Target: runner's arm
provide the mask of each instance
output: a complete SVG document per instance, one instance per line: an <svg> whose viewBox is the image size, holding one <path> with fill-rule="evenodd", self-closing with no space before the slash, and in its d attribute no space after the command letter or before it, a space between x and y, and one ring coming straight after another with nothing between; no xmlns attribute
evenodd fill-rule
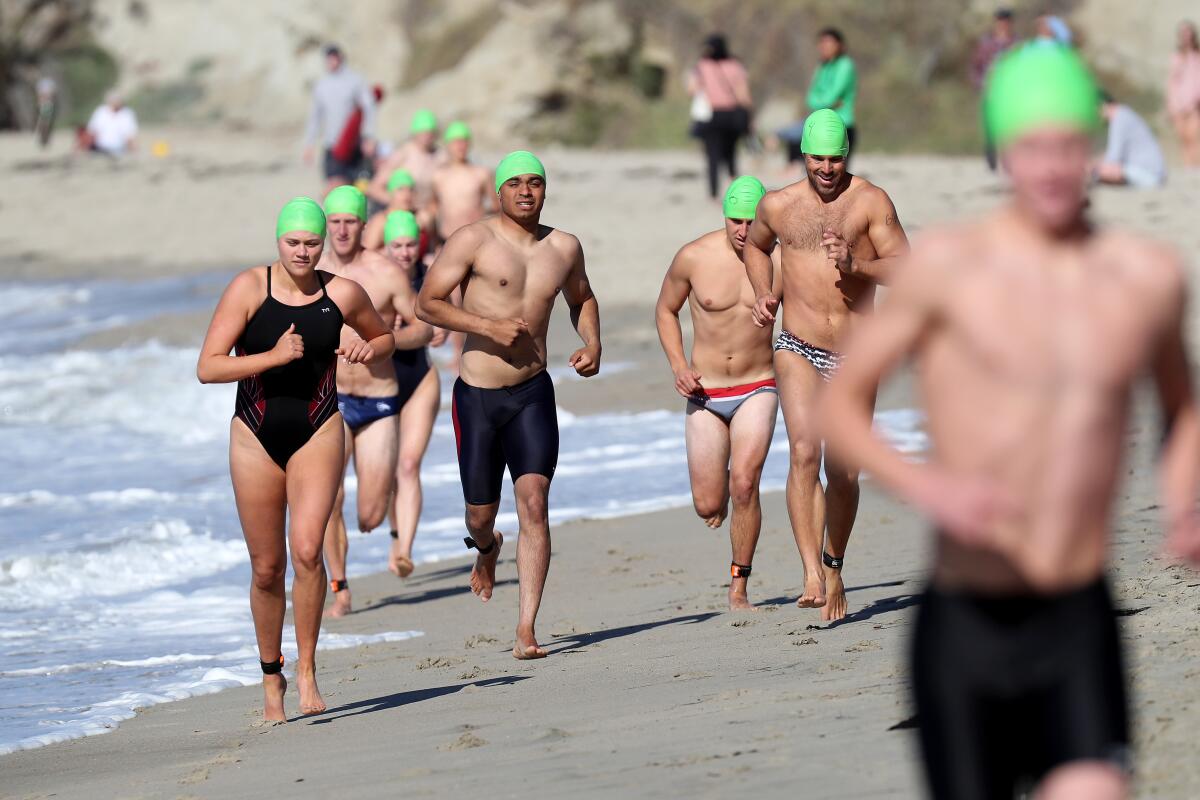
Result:
<svg viewBox="0 0 1200 800"><path fill-rule="evenodd" d="M395 338L376 309L369 296L359 283L346 279L341 279L343 285L339 287L344 303L343 314L345 323L357 333L361 341L353 342L347 347L339 347L336 352L349 363L378 363L390 357L395 348Z"/></svg>
<svg viewBox="0 0 1200 800"><path fill-rule="evenodd" d="M582 247L576 238L571 236L572 258L572 268L562 288L564 298L570 310L572 323L585 345L570 356L569 362L582 376L589 377L598 372L602 350L600 331L600 322L597 299L592 291L586 272Z"/></svg>
<svg viewBox="0 0 1200 800"><path fill-rule="evenodd" d="M756 299L753 315L754 323L760 327L775 321L775 311L778 306L779 298L774 292L773 279L774 267L771 255L776 243L777 237L769 222L767 213L769 206L774 204L773 193L768 193L759 203L754 220L748 233L743 252L743 262Z"/></svg>
<svg viewBox="0 0 1200 800"><path fill-rule="evenodd" d="M231 352L242 335L249 319L265 291L254 275L254 270L246 270L231 281L219 300L200 351L197 367L197 377L200 383L230 383L264 372L291 360L275 349L254 355L230 356Z"/></svg>
<svg viewBox="0 0 1200 800"><path fill-rule="evenodd" d="M1200 523L1196 508L1200 476L1200 419L1193 390L1183 331L1186 305L1184 282L1180 266L1168 326L1153 361L1153 375L1158 391L1166 429L1159 468L1160 489L1167 518L1168 534L1167 549L1174 555L1195 563L1200 561Z"/></svg>
<svg viewBox="0 0 1200 800"><path fill-rule="evenodd" d="M476 253L481 243L480 234L471 226L465 226L451 236L427 273L416 303L416 314L419 319L431 325L451 331L457 331L492 338L494 320L468 312L450 302L450 296L470 275Z"/></svg>
<svg viewBox="0 0 1200 800"><path fill-rule="evenodd" d="M850 273L860 276L881 284L889 284L895 277L895 270L899 262L906 257L910 249L908 240L893 203L886 193L880 190L869 211L869 221L867 233L876 255L874 259L868 260L852 259Z"/></svg>
<svg viewBox="0 0 1200 800"><path fill-rule="evenodd" d="M690 367L684 349L683 335L679 317L679 313L690 292L690 277L688 273L685 249L676 254L664 278L655 309L656 325L659 339L672 371L677 373Z"/></svg>
<svg viewBox="0 0 1200 800"><path fill-rule="evenodd" d="M393 305L395 313L395 323L393 331L397 350L414 350L430 343L434 334L434 328L416 317L415 308L417 297L406 275L399 275L394 288Z"/></svg>
<svg viewBox="0 0 1200 800"><path fill-rule="evenodd" d="M830 451L843 463L866 471L900 498L924 506L926 467L906 461L899 452L873 431L873 401L880 382L917 351L923 336L932 328L935 318L933 303L934 282L907 274L880 306L875 314L867 316L851 335L842 364L819 403L818 416Z"/></svg>

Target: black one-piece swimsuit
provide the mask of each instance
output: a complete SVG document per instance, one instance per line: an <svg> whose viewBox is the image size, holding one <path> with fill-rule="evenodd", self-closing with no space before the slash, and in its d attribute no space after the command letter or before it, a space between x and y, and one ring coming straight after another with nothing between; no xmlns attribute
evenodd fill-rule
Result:
<svg viewBox="0 0 1200 800"><path fill-rule="evenodd" d="M304 354L301 358L238 381L235 415L254 433L270 457L283 469L287 462L338 409L336 393L336 354L344 321L341 311L329 296L319 271L317 275L321 288L321 298L305 305L289 306L271 296L271 267L267 267L267 297L250 320L236 346L237 356L255 355L273 349L281 336L292 323L304 342Z"/></svg>

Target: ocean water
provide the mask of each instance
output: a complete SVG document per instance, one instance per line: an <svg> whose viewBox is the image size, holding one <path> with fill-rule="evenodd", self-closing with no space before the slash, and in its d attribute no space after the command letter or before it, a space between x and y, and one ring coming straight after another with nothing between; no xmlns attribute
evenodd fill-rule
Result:
<svg viewBox="0 0 1200 800"><path fill-rule="evenodd" d="M196 351L149 342L108 350L73 350L80 336L156 316L212 307L226 275L127 283L17 284L4 292L11 322L0 334L0 550L0 753L109 731L139 707L260 681L247 598L249 566L229 484L226 449L234 386L201 386L194 377ZM561 455L551 497L552 521L620 516L690 504L681 410L575 416L560 409ZM413 554L424 563L462 554L462 501L449 416L441 413L424 464L425 508ZM384 531L365 536L351 533L349 577L383 570L390 541ZM879 428L904 449L915 453L925 445L919 414L901 410L878 415ZM780 422L763 477L765 490L783 489L787 469L786 438ZM355 637L322 632L322 649L412 638L421 630L402 630ZM516 530L510 497L501 509L500 527ZM285 653L294 661L293 633L284 635ZM555 381L578 379L568 370L555 370ZM354 479L349 478L347 509L352 517ZM605 365L609 375L629 365Z"/></svg>

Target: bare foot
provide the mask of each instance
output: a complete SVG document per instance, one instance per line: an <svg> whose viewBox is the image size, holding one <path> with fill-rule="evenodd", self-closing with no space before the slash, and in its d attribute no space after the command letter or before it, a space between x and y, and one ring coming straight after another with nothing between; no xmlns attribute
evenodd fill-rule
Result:
<svg viewBox="0 0 1200 800"><path fill-rule="evenodd" d="M495 547L488 553L478 555L470 577L470 584L472 592L478 596L483 602L487 602L492 596L495 580L496 566L503 542L503 535L498 531L494 531Z"/></svg>
<svg viewBox="0 0 1200 800"><path fill-rule="evenodd" d="M721 527L728 513L728 504L726 504L718 513L704 520L705 524L712 529L717 529Z"/></svg>
<svg viewBox="0 0 1200 800"><path fill-rule="evenodd" d="M797 606L803 608L812 608L823 607L826 603L825 577L823 571L818 571L817 573L806 575L803 593L797 601Z"/></svg>
<svg viewBox="0 0 1200 800"><path fill-rule="evenodd" d="M414 565L410 557L398 552L398 544L393 542L389 556L388 569L399 578L406 578L411 575L414 569Z"/></svg>
<svg viewBox="0 0 1200 800"><path fill-rule="evenodd" d="M847 613L847 601L844 586L841 575L841 570L826 569L827 603L822 607L821 616L824 621L834 621L844 619Z"/></svg>
<svg viewBox="0 0 1200 800"><path fill-rule="evenodd" d="M333 604L324 610L322 614L323 618L340 618L346 616L352 611L350 590L347 588L333 594Z"/></svg>
<svg viewBox="0 0 1200 800"><path fill-rule="evenodd" d="M518 630L517 635L517 640L512 652L514 657L519 660L530 660L544 658L548 655L547 651L537 644L535 636L531 630L526 636L522 631Z"/></svg>
<svg viewBox="0 0 1200 800"><path fill-rule="evenodd" d="M300 697L300 707L301 713L307 715L321 713L325 711L327 707L321 695L317 685L314 666L310 665L306 667L298 664L296 675Z"/></svg>
<svg viewBox="0 0 1200 800"><path fill-rule="evenodd" d="M729 607L730 611L757 611L758 609L749 602L746 587L747 580L743 579L732 579L728 595Z"/></svg>
<svg viewBox="0 0 1200 800"><path fill-rule="evenodd" d="M284 707L284 698L288 683L282 672L277 674L263 676L264 702L263 719L264 723L279 723L286 722L286 715Z"/></svg>

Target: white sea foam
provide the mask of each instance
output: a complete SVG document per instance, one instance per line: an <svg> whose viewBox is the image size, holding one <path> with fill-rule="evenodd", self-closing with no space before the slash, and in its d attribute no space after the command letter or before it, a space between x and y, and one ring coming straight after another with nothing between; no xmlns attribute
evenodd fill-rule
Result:
<svg viewBox="0 0 1200 800"><path fill-rule="evenodd" d="M183 679L166 682L141 691L127 691L72 712L48 725L54 729L46 733L25 737L11 742L0 742L0 755L113 731L122 721L132 718L140 708L217 692L224 689L258 684L261 680L261 671L257 662L257 652L252 648L243 648L229 655L232 660L230 664L213 667L197 667L180 673ZM404 641L424 634L420 631L394 631L368 635L323 633L319 641L318 650L326 651L379 643ZM207 657L192 656L186 659L179 657L164 657L156 662L182 664L223 659L224 654ZM295 662L296 650L285 643L284 652L286 660ZM43 674L60 674L75 665L64 665ZM146 659L131 666L153 666L156 659ZM285 632L284 643L295 637L291 632ZM11 673L0 673L0 677L7 677ZM102 661L100 666L114 666Z"/></svg>

